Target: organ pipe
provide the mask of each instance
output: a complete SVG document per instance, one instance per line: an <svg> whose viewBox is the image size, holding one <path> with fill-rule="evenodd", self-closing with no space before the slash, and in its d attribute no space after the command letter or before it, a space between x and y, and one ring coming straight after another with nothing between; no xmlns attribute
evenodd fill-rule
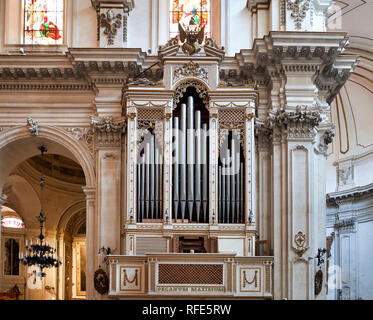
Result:
<svg viewBox="0 0 373 320"><path fill-rule="evenodd" d="M228 140L227 149L224 153L225 157L222 158L218 168L219 200L218 202L219 206L219 222L224 223L244 223L244 185L243 181L244 173L244 165L241 159L241 155L240 144L230 135L228 135Z"/></svg>
<svg viewBox="0 0 373 320"><path fill-rule="evenodd" d="M155 167L154 155L155 145L155 135L151 135L150 150L150 218L154 220L155 208Z"/></svg>
<svg viewBox="0 0 373 320"><path fill-rule="evenodd" d="M189 216L189 221L192 221L192 216L194 205L194 178L195 150L194 127L194 110L193 97L189 96L188 99L187 122L188 123L187 138L187 158L188 162L187 164L188 168L187 189L188 210Z"/></svg>
<svg viewBox="0 0 373 320"><path fill-rule="evenodd" d="M195 156L195 181L194 179L195 184L194 188L195 194L196 215L196 219L198 223L200 221L201 199L201 151L202 153L201 146L201 112L196 110L195 115L195 129L196 133Z"/></svg>
<svg viewBox="0 0 373 320"><path fill-rule="evenodd" d="M208 175L207 154L207 125L205 122L202 126L201 137L201 150L202 156L201 154L202 176L202 203L203 217L203 221L206 222L208 221L207 216L208 194Z"/></svg>
<svg viewBox="0 0 373 320"><path fill-rule="evenodd" d="M175 219L177 222L178 217L179 199L179 164L180 160L179 141L180 137L179 136L179 118L175 116L174 121L174 135L175 139L174 148L174 157L175 161L173 165L174 168L173 173L173 194L174 214Z"/></svg>
<svg viewBox="0 0 373 320"><path fill-rule="evenodd" d="M187 135L187 127L186 104L182 104L181 107L180 140L179 144L180 148L180 202L180 206L182 221L184 222L186 207L186 190L187 174L186 170L187 166L186 155Z"/></svg>

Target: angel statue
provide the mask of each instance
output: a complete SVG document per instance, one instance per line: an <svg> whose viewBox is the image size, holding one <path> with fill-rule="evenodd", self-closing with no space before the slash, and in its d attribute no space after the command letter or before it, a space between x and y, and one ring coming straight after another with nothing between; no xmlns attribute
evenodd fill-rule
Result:
<svg viewBox="0 0 373 320"><path fill-rule="evenodd" d="M205 26L203 26L200 30L195 32L191 31L185 31L179 21L178 25L180 36L180 40L182 43L182 49L184 53L188 53L190 55L197 53L201 50L205 35L204 30L205 30Z"/></svg>

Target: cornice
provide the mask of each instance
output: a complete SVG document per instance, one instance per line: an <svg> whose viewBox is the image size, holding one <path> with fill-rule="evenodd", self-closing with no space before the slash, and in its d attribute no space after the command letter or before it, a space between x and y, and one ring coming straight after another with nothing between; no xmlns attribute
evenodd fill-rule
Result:
<svg viewBox="0 0 373 320"><path fill-rule="evenodd" d="M330 193L327 194L327 202L332 204L335 203L340 200L345 200L364 196L368 195L373 194L373 183L365 186L361 186L346 190Z"/></svg>

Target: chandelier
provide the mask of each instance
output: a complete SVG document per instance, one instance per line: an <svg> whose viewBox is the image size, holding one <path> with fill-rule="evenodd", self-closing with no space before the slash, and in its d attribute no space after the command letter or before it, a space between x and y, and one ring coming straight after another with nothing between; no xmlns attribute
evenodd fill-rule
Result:
<svg viewBox="0 0 373 320"><path fill-rule="evenodd" d="M43 206L43 192L44 184L43 169L41 169L40 188L41 186L41 207L40 214L37 218L40 224L40 233L38 237L37 243L32 244L32 238L29 247L26 239L25 254L24 256L21 252L19 258L21 263L28 266L38 266L40 269L40 276L45 278L46 273L42 271L46 268L57 267L62 264L57 255L56 251L56 247L54 248L48 245L47 241L44 242L45 237L43 234L43 226L46 219L44 215ZM41 151L42 161L44 158L44 154L47 150L43 145L38 148Z"/></svg>

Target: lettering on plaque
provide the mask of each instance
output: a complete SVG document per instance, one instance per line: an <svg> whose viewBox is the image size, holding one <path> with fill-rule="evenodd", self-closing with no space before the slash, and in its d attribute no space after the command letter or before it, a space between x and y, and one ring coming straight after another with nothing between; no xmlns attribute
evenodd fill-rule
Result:
<svg viewBox="0 0 373 320"><path fill-rule="evenodd" d="M121 267L120 268L120 291L131 291L129 292L137 291L141 291L141 267L133 266L123 266Z"/></svg>
<svg viewBox="0 0 373 320"><path fill-rule="evenodd" d="M261 272L260 268L253 268L248 267L244 268L240 268L240 292L260 292L261 290Z"/></svg>

